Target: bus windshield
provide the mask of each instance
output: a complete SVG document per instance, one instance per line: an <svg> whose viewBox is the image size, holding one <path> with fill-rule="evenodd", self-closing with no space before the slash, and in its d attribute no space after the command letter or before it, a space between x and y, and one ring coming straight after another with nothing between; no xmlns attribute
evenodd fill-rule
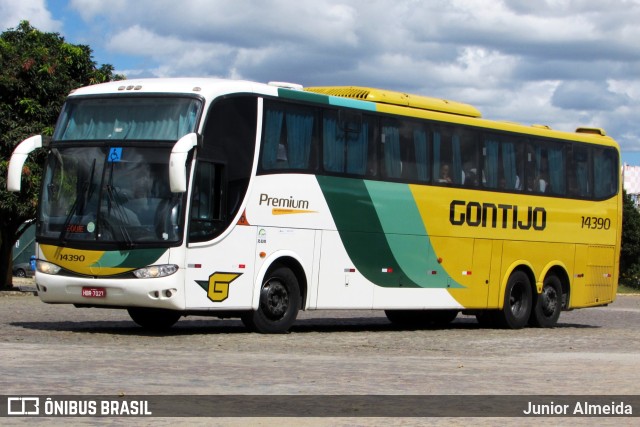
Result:
<svg viewBox="0 0 640 427"><path fill-rule="evenodd" d="M201 100L193 98L128 96L127 97L91 98L68 99L65 104L53 137L53 141L123 140L168 141L175 141L190 132L194 132L201 104Z"/></svg>
<svg viewBox="0 0 640 427"><path fill-rule="evenodd" d="M169 190L168 167L170 147L137 147L107 146L53 148L49 156L44 176L37 228L38 238L49 240L55 243L80 242L128 247L145 243L170 245L182 240L182 225L183 199L182 194L174 194Z"/></svg>

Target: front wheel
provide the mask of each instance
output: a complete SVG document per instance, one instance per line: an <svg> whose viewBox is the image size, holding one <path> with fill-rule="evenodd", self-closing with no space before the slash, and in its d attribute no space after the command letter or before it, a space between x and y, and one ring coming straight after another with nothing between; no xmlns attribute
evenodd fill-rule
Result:
<svg viewBox="0 0 640 427"><path fill-rule="evenodd" d="M251 330L262 333L286 333L290 328L296 319L301 303L300 291L297 278L293 272L287 267L277 267L268 273L260 291L260 298L258 310L243 314L241 318L242 322Z"/></svg>
<svg viewBox="0 0 640 427"><path fill-rule="evenodd" d="M562 286L559 278L553 274L544 279L542 292L537 298L536 304L532 311L529 323L533 326L546 328L555 326L559 317L562 307Z"/></svg>
<svg viewBox="0 0 640 427"><path fill-rule="evenodd" d="M134 322L143 328L154 331L161 331L171 328L180 318L182 313L172 310L148 308L129 308L127 311Z"/></svg>
<svg viewBox="0 0 640 427"><path fill-rule="evenodd" d="M501 325L510 329L519 329L524 327L529 320L532 307L532 291L529 277L522 271L514 271L508 280L505 292L504 306L499 316Z"/></svg>

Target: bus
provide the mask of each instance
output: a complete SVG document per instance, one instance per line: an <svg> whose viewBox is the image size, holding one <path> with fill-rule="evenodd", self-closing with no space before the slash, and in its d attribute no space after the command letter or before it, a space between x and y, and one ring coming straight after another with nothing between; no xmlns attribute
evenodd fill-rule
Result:
<svg viewBox="0 0 640 427"><path fill-rule="evenodd" d="M557 131L545 126L486 120L474 106L452 101L366 87L307 87L281 82L259 83L218 79L143 79L100 84L77 89L68 96L51 137L29 137L15 148L8 170L8 191L20 191L22 167L29 153L39 147L48 150L36 217L37 294L43 302L126 309L135 323L149 329L168 329L184 315L239 317L249 329L263 333L289 332L300 310L333 309L383 310L392 324L420 326L445 325L461 314L475 316L480 324L515 329L527 326L554 327L562 311L613 303L617 288L622 217L619 147L602 129L581 127L574 132Z"/></svg>

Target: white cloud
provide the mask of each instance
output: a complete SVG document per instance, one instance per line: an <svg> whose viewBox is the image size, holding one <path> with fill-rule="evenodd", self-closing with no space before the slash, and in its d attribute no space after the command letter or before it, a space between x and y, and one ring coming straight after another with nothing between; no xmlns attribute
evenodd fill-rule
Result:
<svg viewBox="0 0 640 427"><path fill-rule="evenodd" d="M124 54L139 60L130 75L179 76L207 75L258 80L285 80L310 85L339 84L374 86L451 99L475 104L487 118L549 124L555 128L572 131L579 125L610 127L607 132L619 140L625 149L640 149L640 126L633 112L640 110L640 25L640 0L605 2L591 0L498 0L479 3L475 0L317 0L313 1L297 0L196 0L176 2L172 0L71 0L70 4L90 26L108 29L101 41L112 55Z"/></svg>
<svg viewBox="0 0 640 427"><path fill-rule="evenodd" d="M28 20L32 26L42 31L49 31L56 32L60 31L62 26L61 22L53 19L50 13L45 6L45 0L22 0L18 1L6 0L0 0L0 25L1 31L17 27L21 20Z"/></svg>

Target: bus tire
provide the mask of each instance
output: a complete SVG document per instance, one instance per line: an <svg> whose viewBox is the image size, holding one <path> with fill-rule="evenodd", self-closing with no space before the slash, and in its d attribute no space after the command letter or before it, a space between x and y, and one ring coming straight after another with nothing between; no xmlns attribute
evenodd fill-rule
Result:
<svg viewBox="0 0 640 427"><path fill-rule="evenodd" d="M559 317L562 307L562 287L560 279L555 275L550 275L545 278L541 294L537 296L536 303L532 311L529 323L533 326L538 327L547 328L555 326Z"/></svg>
<svg viewBox="0 0 640 427"><path fill-rule="evenodd" d="M177 311L164 309L146 308L129 308L127 310L132 320L137 324L145 329L155 331L160 331L168 329L174 325L180 318L182 314Z"/></svg>
<svg viewBox="0 0 640 427"><path fill-rule="evenodd" d="M532 293L531 284L528 275L524 272L520 270L516 270L510 276L505 290L504 305L499 317L501 326L510 329L518 329L522 328L528 323L532 308Z"/></svg>
<svg viewBox="0 0 640 427"><path fill-rule="evenodd" d="M241 320L247 328L253 331L261 333L287 333L295 321L301 304L301 299L299 286L297 278L293 272L287 267L277 267L268 273L260 291L260 295L259 306L257 310L242 314Z"/></svg>

